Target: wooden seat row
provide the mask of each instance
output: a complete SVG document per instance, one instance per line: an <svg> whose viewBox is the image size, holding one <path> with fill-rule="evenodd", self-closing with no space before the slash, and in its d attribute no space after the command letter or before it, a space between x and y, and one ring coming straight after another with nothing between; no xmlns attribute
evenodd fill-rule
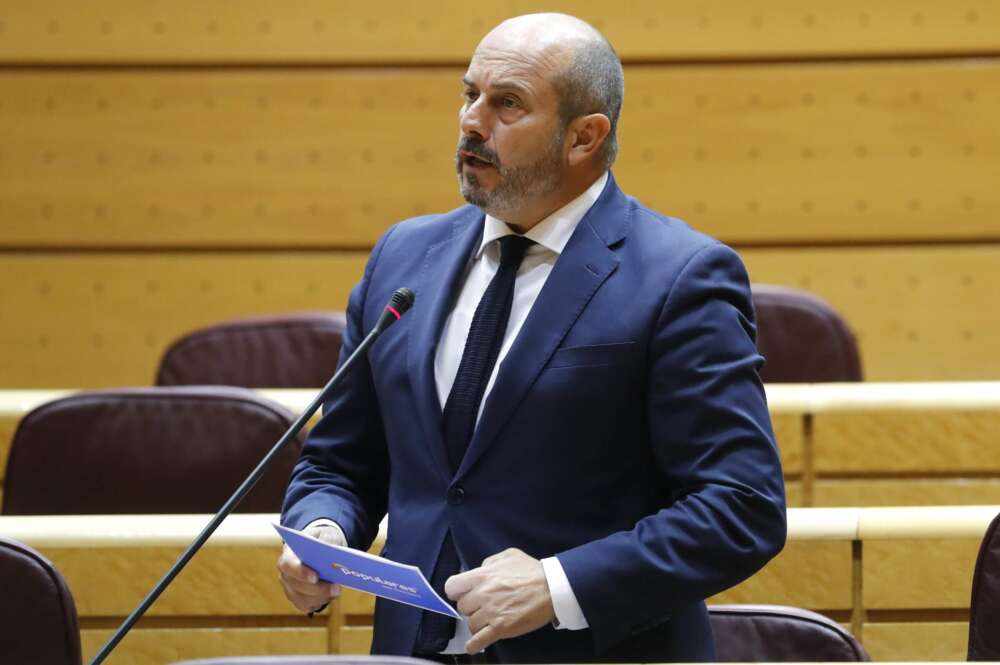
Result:
<svg viewBox="0 0 1000 665"><path fill-rule="evenodd" d="M1000 382L957 383L768 385L766 392L783 461L789 505L804 507L922 505L1000 503L1000 407ZM16 423L31 408L70 391L52 390L0 391L0 469L4 468ZM299 413L315 394L313 390L265 390L261 393ZM4 479L0 470L0 489Z"/></svg>
<svg viewBox="0 0 1000 665"><path fill-rule="evenodd" d="M851 628L876 660L960 660L964 654L971 576L980 537L1000 506L969 507L797 509L789 510L789 541L784 551L753 578L711 601L788 604L818 610ZM122 644L113 663L157 664L181 658L270 653L364 653L370 644L372 597L348 590L327 612L312 619L300 616L282 596L274 567L280 543L271 525L276 515L231 516ZM0 534L30 543L51 558L67 578L79 611L85 655L94 653L122 619L135 606L207 520L207 516L157 516L0 517ZM385 531L373 549L378 551Z"/></svg>

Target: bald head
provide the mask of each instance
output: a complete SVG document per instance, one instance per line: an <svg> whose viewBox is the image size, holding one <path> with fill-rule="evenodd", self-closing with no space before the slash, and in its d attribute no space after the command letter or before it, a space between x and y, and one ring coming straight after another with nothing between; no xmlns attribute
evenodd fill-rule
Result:
<svg viewBox="0 0 1000 665"><path fill-rule="evenodd" d="M600 150L599 157L604 168L610 168L616 157L618 148L616 130L624 95L624 81L620 60L608 41L598 30L583 20L566 14L554 13L539 13L520 16L505 20L484 37L477 48L476 54L483 52L501 52L530 60L541 74L552 84L558 97L560 117L564 125L579 116L597 113L605 115L610 122L611 129Z"/></svg>

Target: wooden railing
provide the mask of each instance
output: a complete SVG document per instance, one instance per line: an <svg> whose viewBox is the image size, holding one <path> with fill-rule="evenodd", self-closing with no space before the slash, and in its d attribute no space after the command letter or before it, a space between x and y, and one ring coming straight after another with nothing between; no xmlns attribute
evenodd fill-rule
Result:
<svg viewBox="0 0 1000 665"><path fill-rule="evenodd" d="M785 471L789 506L807 507L975 504L1000 504L1000 382L932 383L892 383L767 385L769 404ZM16 423L27 411L49 400L67 394L69 390L0 391L0 468L4 467ZM294 412L300 412L316 392L309 390L262 390L261 394L282 404Z"/></svg>
<svg viewBox="0 0 1000 665"><path fill-rule="evenodd" d="M789 540L784 551L754 577L710 601L788 604L818 610L851 628L876 660L959 660L964 656L971 577L980 539L989 521L1000 511L1000 506L960 507L789 509ZM277 515L245 514L231 516L128 637L110 662L158 665L175 659L239 654L365 653L371 640L372 597L349 590L324 613L310 620L296 612L280 592L274 567L280 543L271 525ZM209 518L204 515L145 515L141 516L0 517L0 535L26 542L41 550L65 576L77 603L85 654L93 654ZM380 550L384 528L372 551Z"/></svg>

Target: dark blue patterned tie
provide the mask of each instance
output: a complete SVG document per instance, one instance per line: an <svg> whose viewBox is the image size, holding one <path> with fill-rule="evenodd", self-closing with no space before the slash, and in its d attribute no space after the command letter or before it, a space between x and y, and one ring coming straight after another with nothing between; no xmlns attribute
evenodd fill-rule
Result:
<svg viewBox="0 0 1000 665"><path fill-rule="evenodd" d="M518 235L508 235L499 239L501 256L499 267L483 295L475 311L456 377L443 411L443 431L449 459L453 473L457 471L475 430L480 404L500 351L512 306L515 276L526 251L533 241ZM442 652L454 635L455 621L443 615L425 611L422 616L415 653L431 654ZM431 585L444 598L444 581L460 571L460 561L449 530L446 535L439 558L431 577Z"/></svg>

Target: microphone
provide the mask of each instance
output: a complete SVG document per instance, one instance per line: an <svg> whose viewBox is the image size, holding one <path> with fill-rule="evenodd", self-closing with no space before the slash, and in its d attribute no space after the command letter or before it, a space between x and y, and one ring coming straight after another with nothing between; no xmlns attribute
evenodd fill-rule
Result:
<svg viewBox="0 0 1000 665"><path fill-rule="evenodd" d="M388 327L400 319L414 304L415 294L409 288L400 288L395 291L374 327L337 371L326 385L267 454L151 591L127 618L93 659L89 665L100 665L111 652L206 542L222 522L241 502L284 448L301 430L323 403L327 401L334 391L353 368L356 362Z"/></svg>
<svg viewBox="0 0 1000 665"><path fill-rule="evenodd" d="M404 313L413 305L415 298L415 294L409 289L404 287L396 290L391 297L389 302L385 307L380 317L374 327L375 330L383 331L401 318Z"/></svg>

